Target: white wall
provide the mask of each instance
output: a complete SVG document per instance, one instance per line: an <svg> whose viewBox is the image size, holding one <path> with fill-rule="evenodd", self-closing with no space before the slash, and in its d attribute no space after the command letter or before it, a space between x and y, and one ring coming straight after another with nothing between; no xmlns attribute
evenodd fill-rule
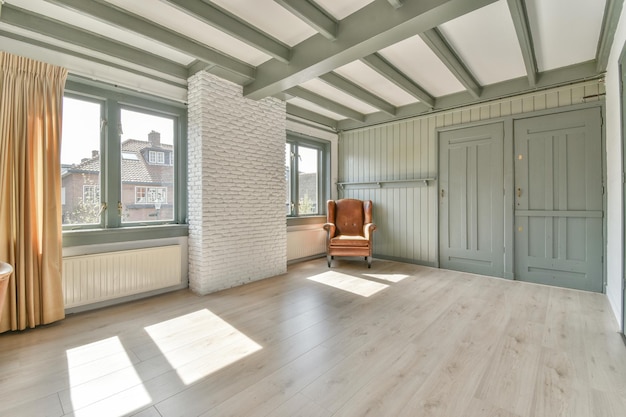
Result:
<svg viewBox="0 0 626 417"><path fill-rule="evenodd" d="M188 184L189 262L190 288L195 292L204 294L284 273L286 269L286 222L284 209L285 177L284 165L286 128L286 103L272 97L256 101L243 98L242 87L202 71L189 78L188 143Z"/></svg>
<svg viewBox="0 0 626 417"><path fill-rule="evenodd" d="M626 41L626 6L622 12L613 43L607 68L606 81L606 123L607 171L607 222L608 226L607 237L607 296L618 320L621 324L623 318L622 305L622 282L623 272L622 267L624 251L621 238L623 217L622 206L623 193L622 176L622 138L620 112L621 114L619 71L618 61L623 47Z"/></svg>

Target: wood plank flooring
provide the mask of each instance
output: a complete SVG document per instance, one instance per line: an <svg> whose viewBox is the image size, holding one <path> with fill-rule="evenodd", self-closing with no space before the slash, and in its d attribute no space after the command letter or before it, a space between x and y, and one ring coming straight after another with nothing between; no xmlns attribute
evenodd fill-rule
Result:
<svg viewBox="0 0 626 417"><path fill-rule="evenodd" d="M0 334L0 416L128 416L155 417L186 416L249 416L322 417L326 416L573 417L626 417L626 349L604 295L510 281L376 259L369 270L363 261L337 259L328 270L325 258L291 265L287 274L203 297L185 290L110 308L73 315L59 323L26 332Z"/></svg>

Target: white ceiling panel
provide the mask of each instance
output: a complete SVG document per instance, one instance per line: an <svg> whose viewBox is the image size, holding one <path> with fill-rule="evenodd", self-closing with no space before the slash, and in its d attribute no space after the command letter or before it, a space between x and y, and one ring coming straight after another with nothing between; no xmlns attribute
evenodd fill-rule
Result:
<svg viewBox="0 0 626 417"><path fill-rule="evenodd" d="M602 0L527 0L526 3L538 67L539 71L544 71L591 60L595 58L606 1Z"/></svg>
<svg viewBox="0 0 626 417"><path fill-rule="evenodd" d="M43 14L47 17L82 29L104 37L110 38L147 52L155 54L181 64L187 65L194 61L194 57L181 53L176 50L153 41L147 38L110 25L96 19L44 1L20 0L10 0L6 2L18 7L38 13Z"/></svg>
<svg viewBox="0 0 626 417"><path fill-rule="evenodd" d="M247 44L211 26L206 24L160 0L145 0L128 2L128 0L105 0L108 2L137 15L141 16L162 26L170 29L209 47L222 52L251 65L258 66L272 57Z"/></svg>
<svg viewBox="0 0 626 417"><path fill-rule="evenodd" d="M356 84L381 98L394 106L401 106L415 103L419 101L414 97L400 88L384 77L360 61L355 61L333 70L338 74L348 79Z"/></svg>
<svg viewBox="0 0 626 417"><path fill-rule="evenodd" d="M248 0L210 0L220 7L241 18L257 28L289 46L293 46L312 36L317 33L314 29L289 12L273 0L256 0L252 2Z"/></svg>
<svg viewBox="0 0 626 417"><path fill-rule="evenodd" d="M369 4L375 0L343 0L339 1L335 0L315 0L315 3L321 7L329 14L337 20L341 20L353 13L359 10Z"/></svg>
<svg viewBox="0 0 626 417"><path fill-rule="evenodd" d="M318 94L328 99L336 102L364 114L374 113L380 110L353 97L346 93L318 79L312 79L300 85L301 87Z"/></svg>
<svg viewBox="0 0 626 417"><path fill-rule="evenodd" d="M287 100L286 101L291 104L298 107L308 110L312 111L319 114L330 118L334 120L342 120L346 119L346 117L333 112L326 109L320 106L298 97L294 97Z"/></svg>
<svg viewBox="0 0 626 417"><path fill-rule="evenodd" d="M438 97L458 92L465 90L465 88L428 46L424 42L418 35L407 39L382 50L378 52L393 65L423 88L434 97Z"/></svg>
<svg viewBox="0 0 626 417"><path fill-rule="evenodd" d="M445 23L439 27L443 34L482 86L520 77L527 75L517 36L506 0L501 0L497 2Z"/></svg>

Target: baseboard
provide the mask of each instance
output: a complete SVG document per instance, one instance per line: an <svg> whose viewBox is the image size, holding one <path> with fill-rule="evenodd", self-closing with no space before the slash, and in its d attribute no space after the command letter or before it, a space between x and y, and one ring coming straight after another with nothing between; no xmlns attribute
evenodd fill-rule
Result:
<svg viewBox="0 0 626 417"><path fill-rule="evenodd" d="M393 261L413 264L430 267L436 268L438 267L436 262L427 262L423 261L399 257L395 257L383 255L373 254L373 260L380 259Z"/></svg>
<svg viewBox="0 0 626 417"><path fill-rule="evenodd" d="M315 259L321 258L326 256L325 252L320 254L317 254L305 257L289 260L287 261L287 265L289 265L297 263Z"/></svg>

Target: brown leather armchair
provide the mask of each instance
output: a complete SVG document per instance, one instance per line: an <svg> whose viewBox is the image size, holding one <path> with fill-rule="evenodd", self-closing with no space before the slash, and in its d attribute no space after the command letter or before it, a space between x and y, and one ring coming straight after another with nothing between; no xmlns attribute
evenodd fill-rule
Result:
<svg viewBox="0 0 626 417"><path fill-rule="evenodd" d="M354 199L342 199L338 200L328 200L327 205L327 222L323 227L327 232L327 257L328 267L331 267L331 260L336 256L364 256L368 263L368 268L371 268L372 253L373 247L373 233L376 229L372 216L372 203L370 199L365 201Z"/></svg>

